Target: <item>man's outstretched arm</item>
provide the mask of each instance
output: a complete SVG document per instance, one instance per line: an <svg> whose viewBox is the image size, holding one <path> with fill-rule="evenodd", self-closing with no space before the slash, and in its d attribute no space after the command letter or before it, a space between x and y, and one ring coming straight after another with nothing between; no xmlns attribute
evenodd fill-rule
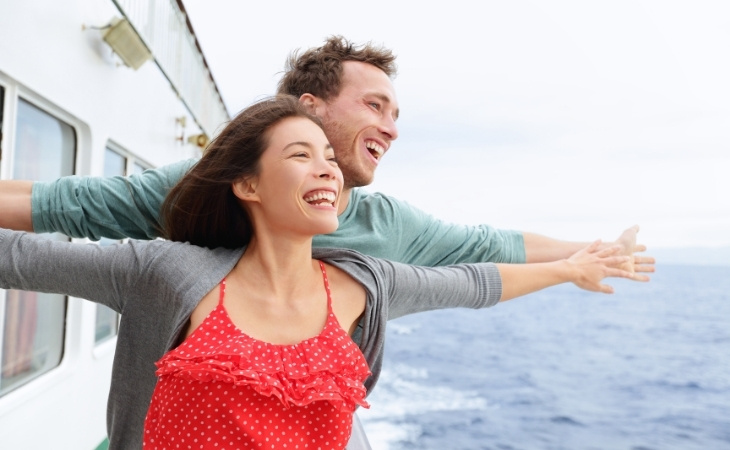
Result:
<svg viewBox="0 0 730 450"><path fill-rule="evenodd" d="M549 262L567 258L591 243L585 242L575 242L558 240L532 233L525 233L523 235L527 263ZM622 269L635 273L634 278L638 280L644 278L636 272L653 272L653 265L655 261L653 257L636 254L646 250L646 246L637 244L636 240L639 227L635 225L625 230L616 241L603 243L602 248L614 245L619 246L621 255L634 257L628 264L624 265Z"/></svg>
<svg viewBox="0 0 730 450"><path fill-rule="evenodd" d="M129 237L140 239L154 239L160 235L159 212L167 192L194 164L195 160L187 160L127 177L96 177L66 176L50 182L0 181L0 225L7 228L38 232L60 232L72 237L98 239L104 237L114 239Z"/></svg>
<svg viewBox="0 0 730 450"><path fill-rule="evenodd" d="M0 182L0 228L4 228L22 231L33 231L32 223L31 204L32 181L4 180Z"/></svg>

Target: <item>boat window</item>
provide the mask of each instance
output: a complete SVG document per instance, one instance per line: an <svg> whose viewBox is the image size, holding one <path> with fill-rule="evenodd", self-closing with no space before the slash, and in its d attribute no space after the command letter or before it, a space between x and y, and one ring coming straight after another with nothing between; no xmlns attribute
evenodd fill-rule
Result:
<svg viewBox="0 0 730 450"><path fill-rule="evenodd" d="M39 181L48 181L53 180L61 176L73 174L75 161L76 135L74 128L69 125L21 98L18 102L17 121L14 156L13 179L27 179Z"/></svg>
<svg viewBox="0 0 730 450"><path fill-rule="evenodd" d="M132 165L131 169L131 173L134 174L139 174L148 169L149 167L138 162L134 162Z"/></svg>
<svg viewBox="0 0 730 450"><path fill-rule="evenodd" d="M0 297L0 311L3 317L0 353L0 396L59 365L64 352L64 332L67 298L61 295L12 290L7 290L4 301ZM18 99L17 114L11 173L14 179L51 180L61 176L73 174L77 140L74 128L23 99ZM68 241L68 237L58 234L41 235L48 239Z"/></svg>

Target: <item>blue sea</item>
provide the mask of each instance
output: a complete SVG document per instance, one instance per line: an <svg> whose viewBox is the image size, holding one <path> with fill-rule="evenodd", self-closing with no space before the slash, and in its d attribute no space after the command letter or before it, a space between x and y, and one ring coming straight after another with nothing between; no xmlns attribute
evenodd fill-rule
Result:
<svg viewBox="0 0 730 450"><path fill-rule="evenodd" d="M418 314L390 321L382 379L370 397L371 409L358 411L374 449L657 449L730 449L730 266L659 266L650 283L610 280L617 293L610 295L585 292L571 285L555 287L484 310L456 309Z"/></svg>

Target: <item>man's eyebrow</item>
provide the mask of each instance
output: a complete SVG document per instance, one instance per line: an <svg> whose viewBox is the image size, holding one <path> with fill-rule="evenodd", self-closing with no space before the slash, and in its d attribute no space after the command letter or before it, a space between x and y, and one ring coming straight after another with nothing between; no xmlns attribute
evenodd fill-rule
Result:
<svg viewBox="0 0 730 450"><path fill-rule="evenodd" d="M373 93L372 95L379 99L385 103L391 104L392 100L387 95L380 93ZM397 107L394 112L394 120L398 120L400 110Z"/></svg>

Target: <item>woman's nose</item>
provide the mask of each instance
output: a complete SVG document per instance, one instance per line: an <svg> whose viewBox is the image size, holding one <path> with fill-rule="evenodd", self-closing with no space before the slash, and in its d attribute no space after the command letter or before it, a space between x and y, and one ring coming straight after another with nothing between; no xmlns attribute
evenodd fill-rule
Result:
<svg viewBox="0 0 730 450"><path fill-rule="evenodd" d="M319 178L332 179L336 179L339 172L339 168L335 165L334 165L332 161L328 160L324 160L320 162L320 166L318 169L319 174Z"/></svg>

